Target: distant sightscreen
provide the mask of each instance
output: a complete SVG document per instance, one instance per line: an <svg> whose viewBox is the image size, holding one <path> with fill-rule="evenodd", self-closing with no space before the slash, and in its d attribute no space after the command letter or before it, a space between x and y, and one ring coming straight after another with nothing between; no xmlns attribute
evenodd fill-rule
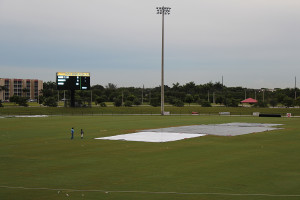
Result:
<svg viewBox="0 0 300 200"><path fill-rule="evenodd" d="M90 90L90 73L84 72L58 72L56 73L56 77L57 89L60 90Z"/></svg>

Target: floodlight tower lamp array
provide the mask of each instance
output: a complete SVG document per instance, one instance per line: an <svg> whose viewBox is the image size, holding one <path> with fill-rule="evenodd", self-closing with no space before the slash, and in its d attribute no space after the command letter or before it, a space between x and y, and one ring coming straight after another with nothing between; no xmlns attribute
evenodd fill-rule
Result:
<svg viewBox="0 0 300 200"><path fill-rule="evenodd" d="M166 14L169 15L170 13L171 8L169 7L159 7L155 8L157 9L157 14L163 14L163 12L165 16Z"/></svg>

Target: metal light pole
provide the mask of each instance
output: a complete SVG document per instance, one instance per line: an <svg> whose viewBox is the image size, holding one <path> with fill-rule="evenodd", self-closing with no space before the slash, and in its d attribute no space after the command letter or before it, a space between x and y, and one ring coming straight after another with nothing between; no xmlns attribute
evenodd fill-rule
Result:
<svg viewBox="0 0 300 200"><path fill-rule="evenodd" d="M295 101L297 98L297 93L296 80L296 75L295 77Z"/></svg>
<svg viewBox="0 0 300 200"><path fill-rule="evenodd" d="M157 14L162 14L162 51L161 68L161 115L164 115L164 15L169 15L170 13L170 9L172 8L166 7L157 7Z"/></svg>

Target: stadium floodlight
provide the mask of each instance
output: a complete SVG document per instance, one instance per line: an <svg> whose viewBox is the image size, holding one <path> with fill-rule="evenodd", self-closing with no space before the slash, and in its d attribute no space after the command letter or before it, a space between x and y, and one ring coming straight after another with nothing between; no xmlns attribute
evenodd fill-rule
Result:
<svg viewBox="0 0 300 200"><path fill-rule="evenodd" d="M161 67L161 115L164 115L164 15L169 15L170 13L171 8L170 7L166 7L162 6L164 7L157 7L157 14L161 14L162 16L162 50Z"/></svg>

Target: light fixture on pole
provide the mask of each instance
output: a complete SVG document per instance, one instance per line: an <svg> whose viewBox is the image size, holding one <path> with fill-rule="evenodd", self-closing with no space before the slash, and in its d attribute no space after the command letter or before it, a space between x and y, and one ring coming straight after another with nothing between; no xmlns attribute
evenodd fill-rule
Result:
<svg viewBox="0 0 300 200"><path fill-rule="evenodd" d="M162 50L161 67L161 115L164 115L164 15L169 15L170 13L171 8L162 6L164 7L157 7L157 14L162 14Z"/></svg>

